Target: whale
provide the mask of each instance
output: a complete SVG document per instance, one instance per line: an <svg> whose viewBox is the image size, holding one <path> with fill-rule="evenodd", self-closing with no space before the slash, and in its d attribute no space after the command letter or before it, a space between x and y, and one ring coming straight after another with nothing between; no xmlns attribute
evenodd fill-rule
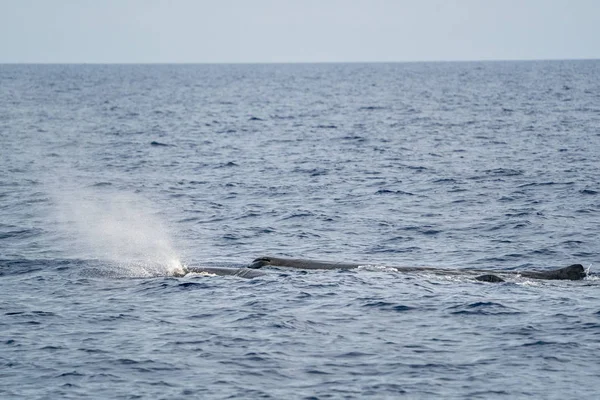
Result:
<svg viewBox="0 0 600 400"><path fill-rule="evenodd" d="M182 277L186 275L191 273L212 275L223 276L231 276L249 279L267 275L265 272L259 271L255 269L245 268L237 268L215 267L186 266L180 271L174 272L173 276L178 277Z"/></svg>
<svg viewBox="0 0 600 400"><path fill-rule="evenodd" d="M238 268L199 266L185 266L182 271L175 272L172 276L181 277L191 273L224 276L229 276L250 279L269 275L261 269L267 267L303 270L347 270L354 269L371 264L367 263L344 262L265 256L254 259L248 266ZM507 276L518 276L531 279L550 280L580 280L586 277L587 273L581 264L573 264L562 268L546 270L507 270L503 271L479 269L455 269L431 267L415 267L411 266L397 267L390 267L399 272L405 273L426 272L440 275L467 276L479 281L492 283L503 282Z"/></svg>
<svg viewBox="0 0 600 400"><path fill-rule="evenodd" d="M444 275L475 275L474 279L485 282L502 282L506 281L499 275L505 275L520 276L525 278L547 280L580 280L586 277L587 273L581 264L573 264L563 268L548 270L532 270L518 271L514 270L504 271L499 271L472 269L471 270L439 268L431 267L391 267L400 272L426 272ZM369 265L369 263L352 263L304 259L263 256L255 259L247 268L258 270L265 267L288 268L306 270L345 270L354 269L362 266Z"/></svg>

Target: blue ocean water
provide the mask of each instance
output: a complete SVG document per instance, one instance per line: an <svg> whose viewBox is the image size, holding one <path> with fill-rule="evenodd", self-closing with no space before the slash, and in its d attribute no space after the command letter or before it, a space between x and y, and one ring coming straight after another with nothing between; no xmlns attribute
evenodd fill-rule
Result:
<svg viewBox="0 0 600 400"><path fill-rule="evenodd" d="M501 284L480 283L467 277L400 273L386 266L430 266L454 269L550 269L580 262L593 273L600 263L597 251L600 213L600 60L576 61L362 64L229 65L0 65L0 397L37 399L132 398L447 398L597 398L600 391L600 281L593 275L579 282L529 280L517 277ZM350 271L288 271L272 269L267 276L250 280L192 274L176 278L180 265L242 267L263 254L365 263L366 267Z"/></svg>

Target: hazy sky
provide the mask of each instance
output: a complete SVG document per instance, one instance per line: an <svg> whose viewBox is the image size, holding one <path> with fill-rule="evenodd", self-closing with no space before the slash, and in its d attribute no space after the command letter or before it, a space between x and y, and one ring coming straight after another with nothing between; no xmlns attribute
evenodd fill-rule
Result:
<svg viewBox="0 0 600 400"><path fill-rule="evenodd" d="M0 62L83 63L160 63L267 62L329 62L530 59L600 58L600 0L209 0L0 0Z"/></svg>

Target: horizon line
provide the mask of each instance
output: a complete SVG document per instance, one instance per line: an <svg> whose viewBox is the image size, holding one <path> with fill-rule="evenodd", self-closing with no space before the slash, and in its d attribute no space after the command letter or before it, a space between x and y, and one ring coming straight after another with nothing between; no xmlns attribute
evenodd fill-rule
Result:
<svg viewBox="0 0 600 400"><path fill-rule="evenodd" d="M303 64L398 64L421 63L466 63L507 62L574 61L595 61L600 60L600 58L592 58L582 57L580 58L525 58L521 59L517 58L497 59L468 59L446 60L441 59L437 60L415 60L393 61L237 61L221 62L217 61L207 62L181 61L162 61L158 62L154 61L132 61L102 62L94 61L90 62L82 61L66 61L36 62L0 61L0 65L280 65Z"/></svg>

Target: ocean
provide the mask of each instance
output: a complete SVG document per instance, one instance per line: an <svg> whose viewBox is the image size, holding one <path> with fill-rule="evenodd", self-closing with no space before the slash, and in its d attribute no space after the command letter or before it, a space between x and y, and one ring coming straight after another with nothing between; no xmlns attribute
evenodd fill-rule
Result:
<svg viewBox="0 0 600 400"><path fill-rule="evenodd" d="M598 240L600 229L600 60L576 61L324 64L146 65L0 65L0 399L234 399L361 399L365 398L456 399L597 399L600 393L600 290ZM245 267L260 256L295 257L365 264L354 270L307 271L266 268L259 278L176 273L187 266ZM511 271L558 268L580 262L591 274L582 281L543 281L516 276L502 283L479 282L469 276L398 272L394 266Z"/></svg>

